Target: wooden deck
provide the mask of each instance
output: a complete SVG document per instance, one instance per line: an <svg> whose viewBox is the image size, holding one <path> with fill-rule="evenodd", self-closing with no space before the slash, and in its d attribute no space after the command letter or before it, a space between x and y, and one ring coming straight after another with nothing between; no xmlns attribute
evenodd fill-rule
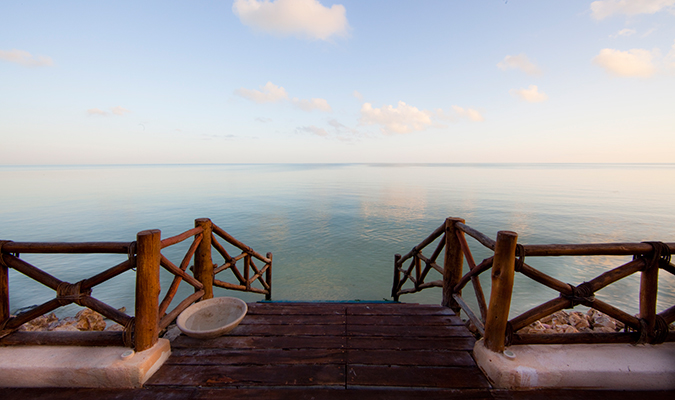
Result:
<svg viewBox="0 0 675 400"><path fill-rule="evenodd" d="M103 399L251 399L401 399L422 397L426 399L533 399L540 398L635 399L636 392L551 390L515 392L492 389L470 355L475 340L450 309L431 305L364 303L252 303L242 324L229 335L210 340L197 340L182 335L172 342L172 355L162 368L149 380L143 389L129 390L91 389L0 389L0 398L8 400L34 398L66 399L76 397ZM649 392L650 399L672 398L672 393Z"/></svg>

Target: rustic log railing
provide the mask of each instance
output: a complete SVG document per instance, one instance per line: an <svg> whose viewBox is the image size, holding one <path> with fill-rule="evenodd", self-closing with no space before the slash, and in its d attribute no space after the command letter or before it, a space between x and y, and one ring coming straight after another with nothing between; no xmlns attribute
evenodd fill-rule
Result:
<svg viewBox="0 0 675 400"><path fill-rule="evenodd" d="M263 257L249 247L244 245L207 219L196 219L194 228L175 236L163 239L159 230L140 231L135 242L44 243L0 241L0 345L35 344L63 345L116 346L134 347L138 352L150 348L157 342L159 332L168 326L183 310L196 301L213 297L213 285L231 289L264 294L269 301L271 294L271 278L272 254ZM19 255L30 253L69 254L127 254L127 260L92 277L73 283L63 281L21 259ZM16 331L21 325L56 309L72 303L86 307L123 326L123 332L32 332ZM9 267L56 291L56 298L15 316L10 315L9 300ZM129 270L136 270L135 315L131 316L93 297L92 288ZM231 268L239 278L235 263L242 257L245 261L244 276L240 281L243 285L234 285L214 279L214 273ZM161 250L189 239L194 239L178 267L160 252ZM194 288L194 293L185 298L173 310L167 311L183 280ZM212 231L242 250L245 255L231 258L212 235ZM163 300L159 302L160 288L160 266L175 276ZM211 245L226 258L226 263L215 271L211 259ZM250 259L251 255L265 262L264 268L258 269ZM264 289L250 287L255 280L262 280ZM188 273L187 269L194 256L194 277ZM256 274L249 278L251 268ZM265 280L260 279L265 273Z"/></svg>
<svg viewBox="0 0 675 400"><path fill-rule="evenodd" d="M657 314L656 309L659 269L675 275L675 267L670 262L670 255L675 252L675 243L648 242L636 243L522 245L517 243L517 233L508 231L499 231L495 240L466 225L462 219L448 218L443 224L405 256L395 255L395 270L392 296L396 302L401 294L411 293L435 286L443 286L443 305L465 313L485 339L485 346L493 351L503 351L506 345L514 344L617 343L661 343L665 341L675 341L675 334L667 327L675 321L675 305ZM609 333L519 334L519 330L540 319L566 308L571 308L582 305L598 310L623 323L628 328L623 332ZM525 257L572 256L632 256L633 260L576 286L563 282L544 273L525 263ZM508 320L515 271L560 293L558 297L537 306L512 319ZM634 316L594 297L595 292L636 272L641 272L639 315ZM466 241L466 234L495 253L477 265ZM462 290L470 280L473 284L480 313L476 314L462 297ZM492 268L490 301L487 307L478 275ZM443 273L443 285L436 281L427 283L423 282L431 267ZM432 256L428 259L421 254L422 249L442 236ZM445 246L445 261L442 269L434 263ZM414 284L414 288L404 289L403 285L408 279ZM469 271L462 276L464 257L467 261ZM409 268L404 269L402 263L412 258ZM421 268L421 261L425 261L425 269Z"/></svg>

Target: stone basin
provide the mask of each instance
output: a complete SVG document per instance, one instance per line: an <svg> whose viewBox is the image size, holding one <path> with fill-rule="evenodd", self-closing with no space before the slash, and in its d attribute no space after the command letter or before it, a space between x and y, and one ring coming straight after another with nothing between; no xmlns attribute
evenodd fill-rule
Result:
<svg viewBox="0 0 675 400"><path fill-rule="evenodd" d="M232 297L217 297L199 302L192 305L183 311L178 317L176 322L179 329L185 334L191 337L201 339L211 339L225 334L231 331L242 321L246 314L248 308L246 303L240 299Z"/></svg>

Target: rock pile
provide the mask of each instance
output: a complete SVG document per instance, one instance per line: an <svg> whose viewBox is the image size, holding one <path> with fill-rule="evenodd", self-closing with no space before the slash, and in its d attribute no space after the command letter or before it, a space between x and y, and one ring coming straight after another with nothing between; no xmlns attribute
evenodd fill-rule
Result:
<svg viewBox="0 0 675 400"><path fill-rule="evenodd" d="M620 331L624 329L624 324L610 317L605 314L594 309L590 309L586 314L578 311L568 312L562 310L541 319L519 330L518 333L529 334L572 333L586 332L597 333L611 333Z"/></svg>
<svg viewBox="0 0 675 400"><path fill-rule="evenodd" d="M67 317L60 319L53 313L43 315L22 325L18 330L21 331L114 331L123 331L123 326L112 322L109 327L101 314L87 308L85 308L72 317Z"/></svg>

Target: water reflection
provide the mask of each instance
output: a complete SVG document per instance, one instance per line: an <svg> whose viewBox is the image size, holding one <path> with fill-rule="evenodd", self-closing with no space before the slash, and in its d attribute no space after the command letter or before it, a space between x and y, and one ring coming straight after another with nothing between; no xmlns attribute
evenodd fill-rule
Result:
<svg viewBox="0 0 675 400"><path fill-rule="evenodd" d="M0 238L21 241L132 241L139 230L160 228L166 238L193 227L195 218L208 217L228 232L261 253L274 252L274 299L307 300L381 299L390 297L394 254L407 252L450 216L464 217L469 225L494 238L498 230L516 230L522 243L637 242L647 240L675 241L675 186L662 184L675 178L674 165L361 165L230 165L51 167L0 167L0 182L13 189L0 196ZM578 284L622 263L616 258L559 257L530 259L528 263L566 282ZM77 281L115 264L115 260L93 256L73 256L67 262L58 257L35 255L37 264L46 264L55 276ZM95 289L94 294L112 305L133 309L133 273L126 273ZM53 291L32 286L28 279L12 271L10 277L12 310L53 298ZM636 313L639 278L638 274L602 290L597 296L631 313ZM517 278L512 305L516 313L558 295L522 276ZM661 271L658 304L660 309L675 303L675 281L672 275ZM430 289L401 300L438 304L441 290ZM178 265L188 244L168 249L166 255ZM468 240L477 263L490 254L480 244ZM263 298L258 295L218 291L251 300ZM177 297L188 295L192 289L183 283ZM162 287L165 291L173 277L162 274ZM490 280L486 274L482 281L487 295Z"/></svg>

